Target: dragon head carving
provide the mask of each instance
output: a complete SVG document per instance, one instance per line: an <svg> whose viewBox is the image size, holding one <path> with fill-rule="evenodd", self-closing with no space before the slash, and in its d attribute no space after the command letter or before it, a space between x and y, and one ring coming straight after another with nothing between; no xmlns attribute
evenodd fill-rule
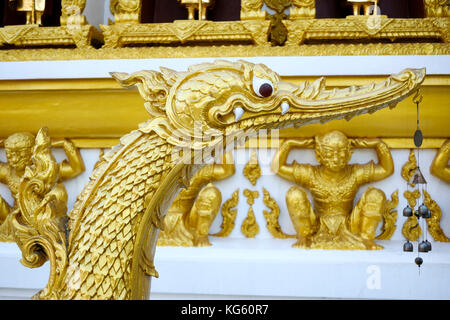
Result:
<svg viewBox="0 0 450 320"><path fill-rule="evenodd" d="M141 71L129 75L125 73L112 73L122 86L136 85L141 95L144 99L147 110L154 118L139 129L154 128L158 121L159 133L164 135L167 140L175 145L187 139L191 148L202 148L221 137L236 135L240 133L248 134L248 130L271 129L319 121L323 122L335 119L350 119L354 116L368 112L370 113L388 106L392 108L401 100L415 91L423 80L425 75L425 69L408 69L399 74L391 76L381 83L330 90L325 87L325 78L320 78L311 83L306 81L296 85L281 80L279 75L264 65L251 63L240 60L236 62L218 60L213 63L205 63L189 67L188 72L179 72L161 67L161 72L151 71Z"/></svg>

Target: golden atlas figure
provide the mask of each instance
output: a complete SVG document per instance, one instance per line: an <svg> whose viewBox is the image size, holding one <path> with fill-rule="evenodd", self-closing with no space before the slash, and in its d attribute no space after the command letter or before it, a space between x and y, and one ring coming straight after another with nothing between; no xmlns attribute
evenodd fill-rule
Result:
<svg viewBox="0 0 450 320"><path fill-rule="evenodd" d="M355 139L351 141L342 133L338 131L334 131L318 136L314 139L294 140L287 140L280 148L272 163L272 170L283 178L290 180L310 190L314 200L314 207L310 204L306 191L298 187L291 187L286 196L288 211L297 233L298 241L294 246L302 248L337 249L382 249L374 242L376 228L383 218L385 210L386 197L383 191L376 188L370 188L366 190L354 209L353 204L356 194L361 186L370 182L381 180L393 174L394 170L394 164L388 146L378 139ZM305 147L315 146L316 157L320 164L316 166L308 164L286 164L287 157L293 147ZM380 163L370 162L366 164L348 164L352 154L352 147L375 148Z"/></svg>
<svg viewBox="0 0 450 320"><path fill-rule="evenodd" d="M67 245L46 229L33 236L35 243L28 243L22 252L28 255L34 250L49 258L52 269L47 287L37 294L35 298L60 299L146 299L149 294L151 276L157 275L153 262L157 239L162 220L173 196L180 187L185 186L206 155L218 155L236 139L261 130L343 118L350 119L354 116L392 106L416 91L424 79L425 70L408 70L392 76L380 83L348 88L327 90L323 77L312 83L306 82L296 85L281 81L280 76L265 66L242 61L234 62L216 61L192 66L185 72L178 72L165 68L160 71L142 71L132 74L112 73L123 86L137 86L151 118L140 125L138 129L121 138L120 144L104 155L101 162L92 173L90 180L78 197L73 209L69 214ZM19 201L26 204L28 198L33 199L33 189L28 188L29 193L19 193ZM44 214L39 221L47 220Z"/></svg>

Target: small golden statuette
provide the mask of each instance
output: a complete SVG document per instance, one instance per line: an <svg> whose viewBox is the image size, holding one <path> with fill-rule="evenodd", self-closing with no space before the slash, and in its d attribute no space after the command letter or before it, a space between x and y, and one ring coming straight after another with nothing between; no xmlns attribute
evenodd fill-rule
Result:
<svg viewBox="0 0 450 320"><path fill-rule="evenodd" d="M33 24L42 25L42 16L45 10L46 4L46 0L8 0L11 7L12 7L17 11L22 12L26 12L26 24Z"/></svg>
<svg viewBox="0 0 450 320"><path fill-rule="evenodd" d="M382 190L370 187L364 193L353 209L353 205L356 194L362 185L383 179L391 175L395 169L390 151L386 144L379 139L348 139L342 132L334 131L314 137L316 139L289 140L282 144L272 163L272 170L283 178L290 180L309 190L313 198L313 206L305 190L297 186L291 187L286 196L286 202L290 216L297 234L297 242L292 246L300 248L339 249L382 249L382 247L374 242L377 226L383 219L386 209L386 196ZM291 164L286 164L287 157L292 148L305 148L313 145L319 165L299 164L295 161ZM349 164L352 153L352 148L375 148L378 157L379 163L370 162L366 164Z"/></svg>
<svg viewBox="0 0 450 320"><path fill-rule="evenodd" d="M377 14L377 10L376 8L378 4L379 0L348 0L348 3L352 5L353 7L353 15L356 16L360 15L361 9L363 9L364 15L368 16L369 14L370 16L370 10L373 5L374 7L374 14Z"/></svg>
<svg viewBox="0 0 450 320"><path fill-rule="evenodd" d="M214 0L178 0L178 2L186 7L188 11L188 19L191 20L195 20L195 12L198 11L198 20L206 20L206 13L207 9L212 7L214 4Z"/></svg>

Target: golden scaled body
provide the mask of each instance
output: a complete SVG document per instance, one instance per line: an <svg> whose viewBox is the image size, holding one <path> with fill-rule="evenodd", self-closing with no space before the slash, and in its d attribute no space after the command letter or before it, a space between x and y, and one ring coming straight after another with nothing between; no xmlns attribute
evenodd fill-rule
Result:
<svg viewBox="0 0 450 320"><path fill-rule="evenodd" d="M34 246L27 251L45 252L48 257L67 257L63 259L50 259L52 270L47 291L36 298L67 299L145 299L149 296L151 276L157 275L153 261L159 232L170 203L179 189L187 185L201 161L214 153L216 157L239 138L257 134L258 130L284 127L293 124L299 126L313 122L354 117L361 114L374 112L388 106L392 107L418 89L425 76L425 70L406 70L379 83L340 89L327 90L323 77L312 83L304 82L297 85L281 81L280 76L265 66L244 61L217 61L191 66L185 73L163 68L159 71L142 71L132 74L112 73L123 86L136 86L144 100L150 119L122 138L119 144L104 155L91 175L90 181L79 195L73 209L69 214L67 247L54 237L53 245ZM39 228L35 228L35 239L48 238ZM272 90L261 91L262 83L271 86ZM26 195L19 191L18 198L26 200ZM44 217L43 221L54 221Z"/></svg>
<svg viewBox="0 0 450 320"><path fill-rule="evenodd" d="M273 171L283 178L294 182L310 191L313 198L313 204L310 203L305 190L297 186L291 187L286 196L286 201L289 213L297 234L298 241L293 247L306 248L331 249L381 249L382 247L375 243L375 232L384 215L386 200L384 192L375 188L368 188L353 209L356 194L362 185L372 182L381 180L393 174L394 168L392 157L388 148L380 139L355 139L351 141L342 133L338 131L334 131L318 136L314 139L294 140L289 140L283 143L273 161L272 166ZM293 148L299 147L303 148L314 145L316 156L320 164L315 166L308 164L300 164L296 162L292 164L286 164L286 160L289 153ZM353 147L358 148L375 148L380 163L354 164L348 164L351 157Z"/></svg>

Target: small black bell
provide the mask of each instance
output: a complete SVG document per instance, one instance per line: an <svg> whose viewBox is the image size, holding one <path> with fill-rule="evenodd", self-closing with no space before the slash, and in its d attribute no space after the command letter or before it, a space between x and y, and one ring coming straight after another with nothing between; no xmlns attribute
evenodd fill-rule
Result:
<svg viewBox="0 0 450 320"><path fill-rule="evenodd" d="M415 263L420 267L422 265L423 261L424 260L420 257L416 257L415 259Z"/></svg>
<svg viewBox="0 0 450 320"><path fill-rule="evenodd" d="M432 250L432 246L430 242L427 240L425 240L425 243L427 247L427 252L431 251Z"/></svg>
<svg viewBox="0 0 450 320"><path fill-rule="evenodd" d="M418 219L422 216L420 215L418 210L415 210L414 213L414 214Z"/></svg>
<svg viewBox="0 0 450 320"><path fill-rule="evenodd" d="M423 217L424 219L427 215L429 210L428 210L427 206L423 203L419 206L418 211L419 216Z"/></svg>
<svg viewBox="0 0 450 320"><path fill-rule="evenodd" d="M403 251L406 252L413 252L413 244L407 240L408 241L404 243L403 247Z"/></svg>
<svg viewBox="0 0 450 320"><path fill-rule="evenodd" d="M431 218L431 212L429 208L427 208L427 212L423 215L423 218L427 219Z"/></svg>
<svg viewBox="0 0 450 320"><path fill-rule="evenodd" d="M425 241L422 241L418 246L418 251L420 252L424 252L424 253L428 252L427 248L428 249L427 243L426 245Z"/></svg>
<svg viewBox="0 0 450 320"><path fill-rule="evenodd" d="M403 210L403 216L407 217L411 217L413 215L413 211L411 207L408 204Z"/></svg>

